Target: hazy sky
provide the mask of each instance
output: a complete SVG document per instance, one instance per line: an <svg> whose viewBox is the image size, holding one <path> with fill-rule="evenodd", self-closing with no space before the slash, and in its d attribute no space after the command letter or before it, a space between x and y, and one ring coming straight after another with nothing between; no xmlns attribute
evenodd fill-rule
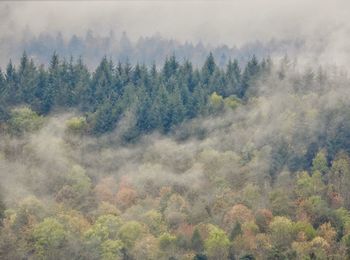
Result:
<svg viewBox="0 0 350 260"><path fill-rule="evenodd" d="M28 26L34 34L45 31L60 30L66 35L74 33L83 35L88 28L106 35L112 28L117 32L126 30L131 38L136 39L139 35L148 36L158 32L168 38L175 38L182 41L196 41L200 40L211 44L224 43L230 45L239 45L247 41L291 38L298 37L317 37L326 35L332 32L344 31L349 32L350 24L350 0L263 0L200 1L145 1L80 1L70 2L66 1L0 2L0 28L1 36L12 34L19 35Z"/></svg>

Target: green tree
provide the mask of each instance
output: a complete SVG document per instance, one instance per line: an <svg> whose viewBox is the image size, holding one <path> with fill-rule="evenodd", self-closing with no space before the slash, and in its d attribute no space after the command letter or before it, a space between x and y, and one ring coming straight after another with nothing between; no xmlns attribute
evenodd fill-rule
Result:
<svg viewBox="0 0 350 260"><path fill-rule="evenodd" d="M217 68L217 66L215 62L213 54L210 52L202 68L201 74L202 79L202 83L206 85L208 85L211 77L214 73Z"/></svg>
<svg viewBox="0 0 350 260"><path fill-rule="evenodd" d="M226 76L227 86L224 94L227 97L231 95L239 95L239 90L241 82L241 70L238 64L238 61L235 59L233 62L230 60L227 65L226 72Z"/></svg>
<svg viewBox="0 0 350 260"><path fill-rule="evenodd" d="M350 256L350 234L347 235L343 237L343 242L346 248L346 255L348 259Z"/></svg>
<svg viewBox="0 0 350 260"><path fill-rule="evenodd" d="M91 128L92 129L92 133L99 135L110 131L114 129L118 120L121 115L121 111L120 107L116 106L112 106L114 105L108 101L107 101L98 107L98 108L95 113L94 113L89 116L87 121Z"/></svg>
<svg viewBox="0 0 350 260"><path fill-rule="evenodd" d="M311 177L307 172L301 172L298 176L296 183L296 192L298 196L305 198L314 195L321 195L324 190L325 190L325 186L322 180L322 176L321 176L320 172L316 171L316 173L315 171Z"/></svg>
<svg viewBox="0 0 350 260"><path fill-rule="evenodd" d="M32 104L34 101L34 92L36 84L36 79L37 75L33 60L29 60L27 56L26 52L24 52L21 58L18 73L18 83L20 88L21 94L21 100L28 104Z"/></svg>
<svg viewBox="0 0 350 260"><path fill-rule="evenodd" d="M74 117L70 119L66 122L67 131L74 134L82 134L86 131L87 127L86 117Z"/></svg>
<svg viewBox="0 0 350 260"><path fill-rule="evenodd" d="M146 231L144 227L139 222L133 221L129 221L124 224L120 229L118 235L121 241L125 244L126 248L130 249L134 246L136 241L145 235Z"/></svg>
<svg viewBox="0 0 350 260"><path fill-rule="evenodd" d="M199 231L198 228L195 228L193 233L192 235L191 242L191 246L194 251L198 253L202 252L204 249L204 243Z"/></svg>
<svg viewBox="0 0 350 260"><path fill-rule="evenodd" d="M113 64L109 63L106 57L104 57L93 75L89 91L90 96L88 102L91 110L94 111L102 104L103 105L108 102L113 103L112 96L114 95L113 86L114 81L113 72Z"/></svg>
<svg viewBox="0 0 350 260"><path fill-rule="evenodd" d="M218 112L222 110L224 106L224 101L223 97L219 95L215 92L213 92L210 96L209 100L210 102L212 112Z"/></svg>
<svg viewBox="0 0 350 260"><path fill-rule="evenodd" d="M293 223L289 218L285 217L279 217L279 216L274 218L270 224L270 228L271 238L273 243L278 249L282 250L286 250L290 245L293 240L294 236L294 230Z"/></svg>
<svg viewBox="0 0 350 260"><path fill-rule="evenodd" d="M60 67L60 63L59 56L55 53L54 53L51 58L48 73L48 83L46 93L46 104L48 105L47 110L50 111L53 105L60 104L61 100L59 99L60 95L60 88L62 84L62 81Z"/></svg>
<svg viewBox="0 0 350 260"><path fill-rule="evenodd" d="M53 99L53 94L49 84L49 78L48 74L44 68L43 66L40 66L37 79L37 85L34 91L34 96L35 96L33 104L33 109L37 112L41 114L47 114L51 109L53 105L54 100Z"/></svg>
<svg viewBox="0 0 350 260"><path fill-rule="evenodd" d="M176 253L176 236L172 235L168 233L163 233L159 238L159 247L163 254L168 257L170 256L174 256Z"/></svg>
<svg viewBox="0 0 350 260"><path fill-rule="evenodd" d="M230 242L225 232L219 228L215 226L212 225L210 228L209 234L207 239L205 240L204 244L206 253L210 260L211 259L227 259L228 255L228 251L230 244Z"/></svg>
<svg viewBox="0 0 350 260"><path fill-rule="evenodd" d="M248 90L255 82L258 77L259 72L260 70L260 66L258 61L255 55L253 55L253 56L248 62L246 66L242 75L240 91L239 89L238 93L238 97L241 98L245 97Z"/></svg>
<svg viewBox="0 0 350 260"><path fill-rule="evenodd" d="M6 72L5 77L6 81L5 100L10 104L15 105L19 103L20 101L20 92L18 84L18 76L15 68L11 61L11 59L6 68Z"/></svg>
<svg viewBox="0 0 350 260"><path fill-rule="evenodd" d="M334 187L337 192L344 198L344 202L347 207L350 206L350 193L348 188L350 184L350 161L348 155L344 153L339 153L336 157L332 164L330 172L330 182Z"/></svg>
<svg viewBox="0 0 350 260"><path fill-rule="evenodd" d="M44 221L38 224L33 231L33 236L35 253L38 259L60 259L63 257L64 251L61 250L67 241L68 234L63 225L53 218L45 218Z"/></svg>
<svg viewBox="0 0 350 260"><path fill-rule="evenodd" d="M158 211L153 209L145 213L142 218L144 223L147 225L150 231L154 236L158 236L160 233L166 229L165 224L162 218L162 214Z"/></svg>
<svg viewBox="0 0 350 260"><path fill-rule="evenodd" d="M318 171L323 175L321 176L325 176L328 172L329 171L328 164L325 152L322 150L320 151L319 151L315 157L312 162L312 170L313 172Z"/></svg>
<svg viewBox="0 0 350 260"><path fill-rule="evenodd" d="M94 224L85 234L85 237L89 240L87 241L102 243L100 242L105 241L109 239L114 240L118 239L119 238L118 233L120 228L122 224L120 217L108 214L109 215L103 215L99 217L98 218Z"/></svg>
<svg viewBox="0 0 350 260"><path fill-rule="evenodd" d="M119 240L109 240L111 239L104 241L101 245L101 259L106 260L120 260L124 259L123 256L123 252L124 244Z"/></svg>
<svg viewBox="0 0 350 260"><path fill-rule="evenodd" d="M233 241L237 236L242 235L243 232L242 231L241 223L240 222L236 222L236 223L232 229L230 235L230 240Z"/></svg>
<svg viewBox="0 0 350 260"><path fill-rule="evenodd" d="M26 132L32 132L39 129L42 126L43 122L43 118L27 107L23 107L21 108L17 108L12 110L8 124L10 133L14 135L20 135Z"/></svg>
<svg viewBox="0 0 350 260"><path fill-rule="evenodd" d="M179 65L177 61L176 60L175 55L170 56L172 57L166 59L164 64L163 71L163 78L164 76L165 80L169 80L172 76L175 76L179 67Z"/></svg>
<svg viewBox="0 0 350 260"><path fill-rule="evenodd" d="M3 196L1 190L0 191L0 226L1 226L3 218L4 218L5 214L4 215L5 211L5 205L3 200Z"/></svg>

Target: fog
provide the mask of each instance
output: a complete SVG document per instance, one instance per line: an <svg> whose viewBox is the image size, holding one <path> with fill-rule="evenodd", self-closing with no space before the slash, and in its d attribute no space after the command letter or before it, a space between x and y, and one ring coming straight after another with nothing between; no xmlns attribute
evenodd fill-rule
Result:
<svg viewBox="0 0 350 260"><path fill-rule="evenodd" d="M69 41L73 35L84 37L89 30L100 36L121 35L125 30L133 44L142 37L160 35L166 39L172 39L184 44L188 42L195 44L200 42L208 46L208 50L221 45L226 45L230 47L242 47L258 41L269 46L271 40L293 42L283 47L283 53L296 57L307 63L318 63L345 66L349 64L350 60L348 43L350 39L350 23L348 19L350 7L349 1L342 0L318 2L313 0L281 1L272 0L266 1L252 1L116 1L83 1L67 2L63 1L33 2L0 2L0 61L1 67L5 67L9 59L18 60L19 52L23 52L23 46L18 43L27 41L45 33L55 36L58 32L62 33L63 39ZM86 60L94 68L103 55L113 56L113 51L101 54L99 49L99 54L94 56L93 61ZM131 62L150 62L139 57L131 58ZM293 43L296 39L303 44L296 51ZM47 63L47 58L38 58L40 62ZM173 50L168 50L167 55L177 50L172 45ZM262 55L275 55L272 50ZM45 52L52 52L56 50L53 46L47 45L53 49ZM115 43L113 49L118 49L119 43ZM39 39L39 44L45 40ZM119 60L121 55L116 55ZM82 49L77 55L81 55ZM161 58L162 63L165 57Z"/></svg>
<svg viewBox="0 0 350 260"><path fill-rule="evenodd" d="M128 31L132 38L160 33L166 37L178 39L182 41L196 41L201 40L214 44L241 44L248 41L263 40L297 37L324 36L332 30L349 29L349 23L348 19L350 5L348 1L312 1L295 0L279 1L275 0L261 1L244 1L239 1L155 1L119 1L115 2L107 1L79 1L71 3L58 1L42 2L17 2L13 3L5 2L1 3L2 15L1 24L1 34L19 33L28 28L35 33L45 31L59 30L68 34L84 32L89 28L102 33L108 33L111 29Z"/></svg>
<svg viewBox="0 0 350 260"><path fill-rule="evenodd" d="M60 185L60 179L72 178L72 167L81 166L94 184L107 176L112 176L117 181L126 176L140 194L157 194L162 187L179 185L187 190L199 192L206 186L208 180L243 181L233 185L239 192L246 183L258 185L264 195L273 183L273 175L289 170L286 162L276 173L271 173L274 162L272 157L276 148L288 144L289 159L296 155L302 158L308 156L308 148L318 142L321 148L326 141L319 140L320 136L333 135L345 115L339 115L340 109L349 107L349 79L340 69L329 68L325 82L320 83L315 79L310 86L302 80L306 74L296 63L285 71L286 78L281 80L276 77L278 72L274 71L269 77L260 79L248 92L253 97L245 104L233 111L229 109L218 115L190 120L179 126L169 135L163 135L156 132L144 136L135 143L125 144L121 138L134 123L126 114L118 123L114 131L99 137L72 135L67 132L67 119L81 115L77 112L52 113L46 120L43 127L37 132L18 138L5 135L0 143L0 152L2 186L9 204L15 203L19 198L32 193L44 197L52 192L50 188ZM330 123L325 115L335 113ZM263 196L259 203L267 203ZM299 164L297 170L305 166ZM209 202L213 195L208 195Z"/></svg>
<svg viewBox="0 0 350 260"><path fill-rule="evenodd" d="M242 87L244 77L248 78L243 94L217 94L215 88L220 85L216 78L233 76L219 64L211 74L206 67L192 73L200 83L208 76L203 106L203 112L174 124L168 131L162 131L162 124L133 138L126 139L136 126L139 109L131 105L148 92L137 92L138 84L129 83L124 87L136 93L135 101L127 99L129 92L123 90L115 103L110 103L110 92L119 85L113 81L106 84L108 73L85 85L105 93L106 110L84 111L80 106L56 105L39 115L27 108L30 119L15 116L16 108L30 105L22 101L9 105L9 118L0 123L0 211L2 220L0 227L0 255L7 259L18 259L36 257L46 259L191 259L203 252L211 259L228 259L229 252L237 258L249 254L265 259L278 254L280 236L274 237L273 221L285 221L292 231L277 231L278 235L287 233L287 244L280 249L293 248L296 259L317 258L312 250L324 252L325 256L343 259L350 250L344 239L350 239L350 192L350 156L350 122L350 80L346 73L350 58L350 1L268 0L270 1L146 1L0 2L0 47L0 60L11 55L10 46L45 33L56 35L60 31L67 42L75 35L84 37L89 30L100 36L127 32L136 50L138 38L157 35L180 42L204 43L210 49L224 44L230 46L246 48L258 41L270 45L272 40L302 43L299 48L282 49L292 58L275 57L262 60L249 57L255 52L243 52L251 62L239 72L234 87ZM166 79L165 69L145 77L160 97L163 85L168 85L174 97L165 105L177 107L184 103L180 99L192 97L192 90L176 96L176 84L190 86L190 79L178 79L182 66ZM122 101L132 103L117 117L116 126L100 132L92 132L91 122L103 125L110 117L103 117ZM195 249L192 241L195 227L205 243L200 250ZM209 244L212 231L220 240L213 253ZM318 154L322 157L323 172L313 165ZM46 86L53 86L54 73L48 70ZM257 217L262 209L268 215L262 225ZM6 73L2 85L13 90ZM105 60L113 74L118 68ZM322 225L329 225L327 235L322 234ZM150 113L152 104L146 103L146 114ZM239 223L240 235L232 234ZM302 229L306 224L312 236ZM254 74L254 59L259 72ZM85 54L95 51L87 46ZM223 81L223 86L229 88L229 81ZM130 233L125 227L129 225L133 228ZM130 66L130 74L137 68ZM59 241L50 242L51 236ZM24 130L17 133L16 127ZM162 245L165 236L167 245ZM227 240L227 245L218 244Z"/></svg>

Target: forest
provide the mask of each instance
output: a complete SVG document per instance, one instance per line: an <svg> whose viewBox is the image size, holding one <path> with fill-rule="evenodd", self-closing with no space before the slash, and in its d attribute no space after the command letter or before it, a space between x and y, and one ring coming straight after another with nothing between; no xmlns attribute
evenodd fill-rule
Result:
<svg viewBox="0 0 350 260"><path fill-rule="evenodd" d="M0 74L0 259L7 259L233 259L350 259L350 126L349 77L342 68L334 66L305 66L286 56L279 59L251 57L243 64L235 59L220 67L210 52L202 67L194 66L190 60L179 61L175 55L167 57L162 66L123 62L115 62L107 57L102 58L95 70L89 70L82 57L62 58L54 52L48 64L40 65L24 52L18 64L10 62Z"/></svg>
<svg viewBox="0 0 350 260"><path fill-rule="evenodd" d="M272 39L267 42L256 41L248 42L240 46L231 46L224 44L211 46L202 41L198 42L192 42L190 41L182 42L177 39L168 39L159 34L148 36L142 36L136 39L130 37L127 31L120 32L116 29L111 30L108 34L103 34L89 28L84 35L78 35L74 34L70 36L66 35L64 31L52 32L43 32L38 35L33 34L30 30L25 30L25 32L19 40L14 37L8 37L4 40L0 41L0 46L4 51L0 55L0 63L2 67L10 59L16 62L19 61L24 49L36 62L47 64L50 60L53 49L60 57L68 59L71 55L75 57L84 56L84 62L89 69L93 69L97 66L104 55L110 58L124 63L128 61L133 64L139 63L143 63L148 66L154 65L162 66L166 58L175 55L178 60L189 59L195 68L202 66L211 51L219 67L224 67L230 59L236 59L240 63L247 62L250 56L254 55L258 58L263 58L269 55L283 55L287 52L291 54L302 52L306 47L307 43L302 39L290 39L282 40Z"/></svg>
<svg viewBox="0 0 350 260"><path fill-rule="evenodd" d="M137 64L133 67L128 63L114 65L112 61L104 57L94 72L90 73L80 58L76 63L72 58L68 61L61 61L57 54L53 54L48 69L41 66L37 68L32 60L24 52L17 70L11 62L7 65L5 75L0 74L1 112L1 119L7 121L12 106L26 106L39 115L45 115L55 110L76 109L85 115L80 120L72 123L80 124L80 131L98 135L113 130L121 118L129 118L130 123L124 137L127 142L142 134L158 130L163 133L167 133L175 126L189 119L212 112L217 112L224 108L224 104L233 108L239 104L239 100L244 97L249 86L259 74L265 74L269 69L271 60L263 60L260 65L255 56L250 60L242 73L237 61L229 62L226 70L219 69L215 62L212 53L208 56L201 70L195 69L189 61L179 64L174 55L165 60L162 70L158 71L155 65L150 68Z"/></svg>

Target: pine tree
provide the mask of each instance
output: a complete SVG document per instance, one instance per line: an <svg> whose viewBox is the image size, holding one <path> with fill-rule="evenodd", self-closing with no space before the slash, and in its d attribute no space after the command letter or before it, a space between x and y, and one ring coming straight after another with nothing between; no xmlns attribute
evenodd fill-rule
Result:
<svg viewBox="0 0 350 260"><path fill-rule="evenodd" d="M28 59L26 52L24 52L21 58L20 62L20 66L18 72L18 83L20 90L21 97L21 101L22 101L28 104L32 104L34 100L34 96L33 94L36 83L37 72L33 61Z"/></svg>
<svg viewBox="0 0 350 260"><path fill-rule="evenodd" d="M228 63L226 71L226 81L227 85L226 90L224 94L225 96L236 95L238 96L239 94L239 89L241 82L241 70L238 64L238 61L235 59L232 63L231 59Z"/></svg>
<svg viewBox="0 0 350 260"><path fill-rule="evenodd" d="M94 73L91 83L89 91L89 105L91 106L91 110L94 111L100 106L98 105L104 104L106 100L110 100L110 97L113 91L113 67L108 61L106 57L104 57Z"/></svg>
<svg viewBox="0 0 350 260"><path fill-rule="evenodd" d="M89 101L92 94L91 93L91 88L90 84L91 80L90 78L90 74L87 68L84 64L81 57L80 57L74 67L74 79L75 89L76 101L79 105L82 111L89 111L90 107L90 105Z"/></svg>
<svg viewBox="0 0 350 260"><path fill-rule="evenodd" d="M49 105L48 106L47 108L49 112L50 111L52 106L57 103L59 103L59 96L61 84L60 65L59 57L58 56L56 52L52 55L52 57L50 63L48 74L48 85L45 97L47 100L44 102Z"/></svg>
<svg viewBox="0 0 350 260"><path fill-rule="evenodd" d="M0 98L2 103L4 102L3 97L5 96L6 92L6 83L5 76L4 76L2 71L0 68Z"/></svg>
<svg viewBox="0 0 350 260"><path fill-rule="evenodd" d="M191 239L191 247L195 252L199 253L203 252L204 248L204 243L199 231L198 228L195 228Z"/></svg>
<svg viewBox="0 0 350 260"><path fill-rule="evenodd" d="M205 62L202 68L201 75L202 82L204 85L208 85L211 77L214 73L217 68L212 52L211 54L211 51Z"/></svg>
<svg viewBox="0 0 350 260"><path fill-rule="evenodd" d="M255 55L253 55L253 56L249 62L247 64L244 70L242 77L241 87L238 93L238 97L242 98L245 97L248 90L250 86L252 86L254 82L257 78L259 73L260 68L258 60L257 60Z"/></svg>
<svg viewBox="0 0 350 260"><path fill-rule="evenodd" d="M48 75L43 66L42 65L39 69L39 70L36 87L34 91L34 99L33 106L34 110L41 114L46 114L50 111L52 106L53 106L53 98L52 93L48 80Z"/></svg>
<svg viewBox="0 0 350 260"><path fill-rule="evenodd" d="M230 234L230 240L233 241L237 236L242 235L242 231L241 224L238 222L236 222L236 223L232 230Z"/></svg>
<svg viewBox="0 0 350 260"><path fill-rule="evenodd" d="M166 59L164 64L162 73L165 81L167 81L173 76L176 74L179 67L179 65L174 55L172 55L168 60L168 58Z"/></svg>
<svg viewBox="0 0 350 260"><path fill-rule="evenodd" d="M110 102L106 101L101 105L100 105L96 111L91 117L88 121L92 127L92 132L95 134L99 135L110 131L113 130L118 120L120 115L120 111L119 107L115 106L113 106Z"/></svg>
<svg viewBox="0 0 350 260"><path fill-rule="evenodd" d="M5 99L7 103L11 105L15 105L19 103L20 99L20 94L18 86L18 78L15 67L13 65L11 60L10 60L6 68L6 75L5 73L6 84Z"/></svg>
<svg viewBox="0 0 350 260"><path fill-rule="evenodd" d="M2 195L0 192L0 227L2 224L2 219L4 218L5 214L4 215L5 209L5 204L4 204Z"/></svg>

